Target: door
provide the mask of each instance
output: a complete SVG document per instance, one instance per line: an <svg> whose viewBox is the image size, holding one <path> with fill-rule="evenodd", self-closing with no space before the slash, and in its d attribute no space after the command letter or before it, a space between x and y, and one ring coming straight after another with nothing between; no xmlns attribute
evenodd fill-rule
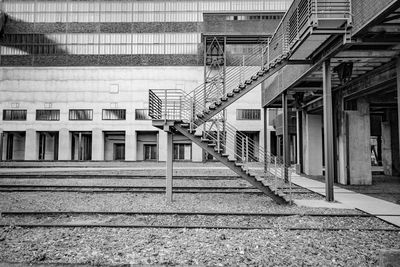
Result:
<svg viewBox="0 0 400 267"><path fill-rule="evenodd" d="M125 160L125 144L121 143L119 143L114 144L114 151L113 155L114 155L113 159L116 160Z"/></svg>
<svg viewBox="0 0 400 267"><path fill-rule="evenodd" d="M144 160L157 160L157 145L155 144L145 144L144 147Z"/></svg>
<svg viewBox="0 0 400 267"><path fill-rule="evenodd" d="M6 154L6 160L12 160L13 158L13 151L14 147L13 149L14 141L14 135L12 133L8 133L7 135L7 139Z"/></svg>
<svg viewBox="0 0 400 267"><path fill-rule="evenodd" d="M45 160L46 143L46 135L43 133L39 133L39 160Z"/></svg>

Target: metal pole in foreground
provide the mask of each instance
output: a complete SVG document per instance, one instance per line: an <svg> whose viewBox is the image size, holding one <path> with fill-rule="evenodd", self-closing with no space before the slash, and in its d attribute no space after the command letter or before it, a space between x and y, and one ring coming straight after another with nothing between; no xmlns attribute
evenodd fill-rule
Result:
<svg viewBox="0 0 400 267"><path fill-rule="evenodd" d="M333 119L332 93L331 78L331 69L330 58L323 63L323 99L324 133L325 159L325 181L326 201L334 201L333 182L334 184L334 148Z"/></svg>
<svg viewBox="0 0 400 267"><path fill-rule="evenodd" d="M167 151L166 172L166 199L167 203L172 203L173 199L172 189L173 187L173 133L169 131L168 133L167 131Z"/></svg>

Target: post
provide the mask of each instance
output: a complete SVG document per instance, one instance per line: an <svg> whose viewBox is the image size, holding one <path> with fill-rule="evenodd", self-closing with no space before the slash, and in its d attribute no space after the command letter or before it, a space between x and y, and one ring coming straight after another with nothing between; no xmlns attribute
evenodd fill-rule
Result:
<svg viewBox="0 0 400 267"><path fill-rule="evenodd" d="M397 60L396 72L397 80L397 101L398 119L398 124L399 134L398 132L399 144L400 144L400 57L398 57ZM399 146L399 154L400 152L400 145Z"/></svg>
<svg viewBox="0 0 400 267"><path fill-rule="evenodd" d="M325 159L325 182L326 200L331 202L334 201L333 183L334 181L334 150L333 143L334 145L333 122L333 114L332 97L331 74L331 69L330 58L323 63L323 99L324 133Z"/></svg>
<svg viewBox="0 0 400 267"><path fill-rule="evenodd" d="M268 169L268 158L267 142L268 134L267 130L268 126L268 120L267 122L268 116L268 111L266 107L263 108L264 114L264 119L263 123L264 133L264 167L264 171L267 171Z"/></svg>
<svg viewBox="0 0 400 267"><path fill-rule="evenodd" d="M249 153L249 139L247 135L246 137L246 163L248 161Z"/></svg>
<svg viewBox="0 0 400 267"><path fill-rule="evenodd" d="M173 133L168 131L167 136L167 150L166 171L166 199L167 203L172 203L173 199L172 191L173 185Z"/></svg>
<svg viewBox="0 0 400 267"><path fill-rule="evenodd" d="M287 96L287 92L283 92L282 95L282 101L283 115L282 119L283 135L283 157L284 177L284 181L288 183L288 168L290 164L290 146L289 141L288 120L288 109Z"/></svg>

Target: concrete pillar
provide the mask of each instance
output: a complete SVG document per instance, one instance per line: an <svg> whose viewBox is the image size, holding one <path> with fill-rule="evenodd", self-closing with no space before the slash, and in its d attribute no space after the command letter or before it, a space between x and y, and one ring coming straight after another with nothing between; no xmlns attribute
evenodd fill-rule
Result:
<svg viewBox="0 0 400 267"><path fill-rule="evenodd" d="M363 97L357 101L357 111L347 111L348 115L348 143L349 181L351 185L370 185L372 182L371 155L370 138L370 123L369 104Z"/></svg>
<svg viewBox="0 0 400 267"><path fill-rule="evenodd" d="M337 106L337 130L336 147L337 155L336 162L337 170L336 172L338 176L338 183L345 185L349 184L348 183L348 162L347 158L348 129L348 123L347 114L344 110L344 100L342 96L338 95L338 101L336 102Z"/></svg>
<svg viewBox="0 0 400 267"><path fill-rule="evenodd" d="M318 115L306 114L304 123L303 128L305 129L304 134L303 144L304 158L304 173L308 175L322 175L322 144L323 146L322 137L322 116Z"/></svg>
<svg viewBox="0 0 400 267"><path fill-rule="evenodd" d="M391 131L390 122L388 121L384 121L381 123L382 139L382 162L384 174L387 175L391 176L393 175L392 160L391 137Z"/></svg>
<svg viewBox="0 0 400 267"><path fill-rule="evenodd" d="M167 143L166 158L167 156L166 163L166 199L167 203L172 203L173 199L173 195L172 191L173 185L173 140L173 133L168 131L167 136Z"/></svg>
<svg viewBox="0 0 400 267"><path fill-rule="evenodd" d="M158 160L161 161L166 161L167 159L167 132L163 131L159 131L158 138Z"/></svg>
<svg viewBox="0 0 400 267"><path fill-rule="evenodd" d="M125 134L125 160L128 161L136 161L137 159L137 134L135 130L131 131L126 131Z"/></svg>
<svg viewBox="0 0 400 267"><path fill-rule="evenodd" d="M102 130L98 128L96 128L92 130L92 160L104 160L104 135Z"/></svg>
<svg viewBox="0 0 400 267"><path fill-rule="evenodd" d="M284 178L287 183L288 179L288 170L289 169L285 168L290 166L290 145L288 121L288 112L287 93L286 92L282 93L282 108L283 110L282 119L283 137L282 135L283 141L283 157L285 169L284 170Z"/></svg>
<svg viewBox="0 0 400 267"><path fill-rule="evenodd" d="M399 148L400 146L398 138L399 134L399 128L397 112L393 110L391 110L388 117L390 125L391 137L391 148L392 154L391 152L392 162L392 175L395 176L399 176L400 174L400 155Z"/></svg>
<svg viewBox="0 0 400 267"><path fill-rule="evenodd" d="M70 133L68 129L63 128L59 130L59 160L71 160L71 137Z"/></svg>
<svg viewBox="0 0 400 267"><path fill-rule="evenodd" d="M4 136L3 129L0 129L0 161L4 160L3 153L5 141L4 143Z"/></svg>
<svg viewBox="0 0 400 267"><path fill-rule="evenodd" d="M296 172L299 174L303 172L303 167L302 169L303 163L303 151L302 153L303 145L302 143L303 139L303 134L302 127L303 129L302 122L302 111L298 110L296 113L296 138L297 138L296 142L297 148L296 146L297 157Z"/></svg>
<svg viewBox="0 0 400 267"><path fill-rule="evenodd" d="M38 160L38 135L35 129L28 129L26 130L25 141L25 160Z"/></svg>
<svg viewBox="0 0 400 267"><path fill-rule="evenodd" d="M323 63L323 100L324 134L324 140L325 162L325 181L326 201L334 201L333 185L334 181L334 172L335 174L334 165L334 142L333 113L332 92L332 88L331 75L332 77L331 69L330 58Z"/></svg>

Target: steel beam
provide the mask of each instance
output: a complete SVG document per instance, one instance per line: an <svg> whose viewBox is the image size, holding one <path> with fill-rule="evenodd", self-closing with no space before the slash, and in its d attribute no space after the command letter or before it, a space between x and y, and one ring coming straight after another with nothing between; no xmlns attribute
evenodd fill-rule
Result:
<svg viewBox="0 0 400 267"><path fill-rule="evenodd" d="M265 106L263 109L264 113L263 125L264 133L264 155L264 171L267 172L268 168L268 158L267 151L268 153L267 147L268 139L267 141L268 135L267 136L268 120L268 110Z"/></svg>
<svg viewBox="0 0 400 267"><path fill-rule="evenodd" d="M397 60L396 68L397 76L397 102L398 120L398 126L399 132L398 136L399 140L399 145L400 143L400 57L398 57ZM399 146L399 151L400 149L400 144Z"/></svg>
<svg viewBox="0 0 400 267"><path fill-rule="evenodd" d="M333 113L332 96L332 92L331 77L332 77L330 61L328 58L323 64L323 96L324 130L324 135L325 157L325 179L326 201L334 201L333 182L334 184L334 145L333 122Z"/></svg>
<svg viewBox="0 0 400 267"><path fill-rule="evenodd" d="M173 199L172 191L173 183L173 133L171 132L167 132L167 150L166 171L166 202L168 203L172 203Z"/></svg>
<svg viewBox="0 0 400 267"><path fill-rule="evenodd" d="M290 165L290 146L289 141L288 120L288 106L287 95L287 91L286 91L282 93L282 101L283 115L282 120L283 136L283 151L284 171L284 178L285 182L288 182L288 168Z"/></svg>

